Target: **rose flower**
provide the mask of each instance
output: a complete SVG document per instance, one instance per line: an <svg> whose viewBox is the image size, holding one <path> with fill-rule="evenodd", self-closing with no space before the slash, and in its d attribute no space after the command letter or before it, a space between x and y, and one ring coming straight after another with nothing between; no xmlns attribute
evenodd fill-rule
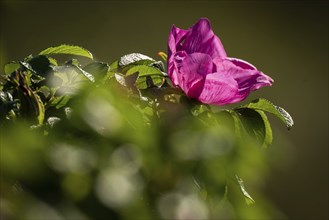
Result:
<svg viewBox="0 0 329 220"><path fill-rule="evenodd" d="M203 103L218 105L222 105L239 102L243 100L248 96L250 92L258 89L262 87L272 85L273 81L270 77L258 70L251 64L240 59L227 57L225 50L219 38L212 31L209 21L205 18L201 18L197 23L187 30L181 29L173 26L169 35L168 44L168 74L174 85L181 88L188 97L196 99Z"/></svg>

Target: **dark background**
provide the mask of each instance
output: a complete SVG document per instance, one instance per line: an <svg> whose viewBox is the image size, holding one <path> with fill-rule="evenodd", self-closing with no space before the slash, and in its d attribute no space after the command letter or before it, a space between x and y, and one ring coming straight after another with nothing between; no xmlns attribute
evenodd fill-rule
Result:
<svg viewBox="0 0 329 220"><path fill-rule="evenodd" d="M90 50L98 60L110 62L126 53L139 52L157 58L157 51L166 51L167 37L172 24L182 28L188 28L201 17L209 17L214 31L220 37L229 56L236 57L249 61L275 80L274 85L253 93L245 102L258 97L264 97L283 107L292 114L296 124L291 131L286 131L283 125L275 119L271 117L274 133L274 143L267 152L271 165L270 174L265 178L264 191L268 196L289 219L328 219L328 5L327 1L108 1L5 1L1 0L1 34L0 47L1 65L12 60L20 60L31 53L35 54L48 47L65 43L80 45Z"/></svg>

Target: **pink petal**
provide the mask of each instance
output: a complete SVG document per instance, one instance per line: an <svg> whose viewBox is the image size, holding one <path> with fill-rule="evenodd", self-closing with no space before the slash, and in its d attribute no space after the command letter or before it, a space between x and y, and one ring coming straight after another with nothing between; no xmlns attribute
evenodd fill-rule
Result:
<svg viewBox="0 0 329 220"><path fill-rule="evenodd" d="M177 73L177 83L181 88L188 96L192 98L196 98L201 92L199 87L203 82L207 74L211 73L214 67L214 65L210 56L206 54L198 53L189 54L178 52L174 57L177 70L176 75Z"/></svg>
<svg viewBox="0 0 329 220"><path fill-rule="evenodd" d="M247 69L256 70L256 67L246 61L236 58L226 57L225 59L230 61L237 66L242 67L240 68Z"/></svg>
<svg viewBox="0 0 329 220"><path fill-rule="evenodd" d="M214 33L211 28L211 26L209 20L205 18L201 18L198 22L191 27L188 32L184 43L183 48L188 54L195 53L195 52L204 53L209 55L213 58L217 57L221 57L223 58L227 56L223 46L220 40Z"/></svg>
<svg viewBox="0 0 329 220"><path fill-rule="evenodd" d="M172 57L170 56L178 51L182 50L182 44L181 44L184 38L188 32L187 30L182 29L178 28L174 25L173 25L169 35L168 42L168 57Z"/></svg>
<svg viewBox="0 0 329 220"><path fill-rule="evenodd" d="M182 61L184 60L187 55L185 51L179 51L171 56L168 61L168 75L170 78L172 82L175 86L179 86L179 82L180 82L178 77L179 75L179 70L182 65Z"/></svg>
<svg viewBox="0 0 329 220"><path fill-rule="evenodd" d="M202 91L198 98L198 100L204 103L208 104L223 105L237 102L241 100L241 98L239 94L238 93L238 85L236 81L231 77L226 76L220 73L221 72L217 72L215 73L209 74L206 76Z"/></svg>
<svg viewBox="0 0 329 220"><path fill-rule="evenodd" d="M181 50L182 44L181 46L181 42L186 35L188 31L175 27L175 25L173 25L171 31L169 35L168 42L168 75L171 79L174 85L178 85L177 77L176 75L177 69L174 62L174 55L177 51Z"/></svg>
<svg viewBox="0 0 329 220"><path fill-rule="evenodd" d="M252 65L245 61L239 59L233 58L226 58L222 59L215 59L214 62L216 63L217 71L222 73L224 75L234 78L238 84L240 97L244 98L242 100L248 96L250 92L258 89L265 86L271 86L273 82L273 79L258 70Z"/></svg>

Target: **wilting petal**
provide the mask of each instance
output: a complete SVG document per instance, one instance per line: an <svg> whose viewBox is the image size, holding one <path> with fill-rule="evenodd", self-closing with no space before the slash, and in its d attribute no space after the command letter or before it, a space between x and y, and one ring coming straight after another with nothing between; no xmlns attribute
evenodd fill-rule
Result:
<svg viewBox="0 0 329 220"><path fill-rule="evenodd" d="M224 75L234 78L238 84L239 90L239 94L242 98L241 101L248 96L250 92L258 89L262 87L272 85L273 81L271 78L255 68L254 66L247 62L239 59L233 58L225 58L223 59L215 59L214 62L216 63L217 71L222 73Z"/></svg>
<svg viewBox="0 0 329 220"><path fill-rule="evenodd" d="M214 65L210 56L206 54L199 53L187 54L185 52L185 57L177 56L178 54L177 52L175 58L176 67L178 68L177 75L177 79L178 83L181 88L189 97L196 98L202 91L198 89L200 85L206 77L206 75L212 72Z"/></svg>
<svg viewBox="0 0 329 220"><path fill-rule="evenodd" d="M183 48L188 54L195 53L195 52L204 53L209 55L213 58L217 57L221 57L223 58L227 56L223 46L220 40L214 33L211 28L211 26L209 20L205 18L201 18L198 22L191 27L188 32L184 43Z"/></svg>
<svg viewBox="0 0 329 220"><path fill-rule="evenodd" d="M238 102L241 98L238 93L238 85L236 81L231 77L226 76L218 72L210 74L206 76L202 91L198 98L198 100L204 103L208 104L223 105Z"/></svg>

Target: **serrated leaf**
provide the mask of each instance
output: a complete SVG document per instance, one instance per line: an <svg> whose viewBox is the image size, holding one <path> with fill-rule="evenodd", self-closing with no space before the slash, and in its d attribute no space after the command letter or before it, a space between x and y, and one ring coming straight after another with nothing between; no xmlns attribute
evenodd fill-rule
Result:
<svg viewBox="0 0 329 220"><path fill-rule="evenodd" d="M123 56L119 59L118 64L119 67L123 67L129 65L130 65L139 61L148 61L155 62L155 60L145 55L138 53L132 53Z"/></svg>
<svg viewBox="0 0 329 220"><path fill-rule="evenodd" d="M126 78L122 75L117 73L114 75L117 82L123 86L127 86L125 79Z"/></svg>
<svg viewBox="0 0 329 220"><path fill-rule="evenodd" d="M78 66L80 65L79 61L77 59L73 58L74 59L71 59L65 62L65 65L69 65Z"/></svg>
<svg viewBox="0 0 329 220"><path fill-rule="evenodd" d="M254 204L255 202L254 200L250 195L245 189L245 187L243 183L243 180L239 177L236 175L235 174L236 179L241 191L245 198L245 200L248 206L249 205Z"/></svg>
<svg viewBox="0 0 329 220"><path fill-rule="evenodd" d="M105 77L108 72L110 71L110 67L107 63L99 62L94 62L85 66L83 69L84 70L87 72L92 74L96 79L100 79Z"/></svg>
<svg viewBox="0 0 329 220"><path fill-rule="evenodd" d="M151 66L143 65L137 65L128 69L128 70L125 75L126 76L121 76L118 74L116 74L116 78L117 80L120 84L124 85L131 86L132 82L138 89L145 89L156 86L156 87L160 87L163 85L164 81L164 77L162 72L157 68ZM122 83L122 77L124 77L125 83L123 84ZM127 83L127 79L129 82L131 83Z"/></svg>
<svg viewBox="0 0 329 220"><path fill-rule="evenodd" d="M246 105L242 106L242 108L249 108L253 109L260 110L273 114L282 120L286 125L289 130L294 124L294 122L292 118L289 113L282 108L278 106L275 105L269 101L265 99L260 98L260 99L255 100L250 103Z"/></svg>
<svg viewBox="0 0 329 220"><path fill-rule="evenodd" d="M168 74L164 73L165 69L164 65L162 61L157 61L151 64L149 65L158 69L162 72L164 72L162 73L166 75Z"/></svg>
<svg viewBox="0 0 329 220"><path fill-rule="evenodd" d="M126 72L126 76L128 76L134 73L138 73L139 76L157 75L163 75L161 71L157 68L145 65L138 65L131 68Z"/></svg>
<svg viewBox="0 0 329 220"><path fill-rule="evenodd" d="M84 70L80 67L79 66L75 66L84 76L92 82L95 82L95 79L93 75L88 72Z"/></svg>
<svg viewBox="0 0 329 220"><path fill-rule="evenodd" d="M110 71L115 70L119 67L118 66L119 61L117 60L113 61L110 65Z"/></svg>
<svg viewBox="0 0 329 220"><path fill-rule="evenodd" d="M4 68L4 72L6 75L10 74L15 71L19 69L21 66L22 65L18 62L12 61L14 62L10 62L6 64L5 64Z"/></svg>
<svg viewBox="0 0 329 220"><path fill-rule="evenodd" d="M28 56L24 58L23 62L27 62L33 58L33 55L31 54L29 55Z"/></svg>
<svg viewBox="0 0 329 220"><path fill-rule="evenodd" d="M77 72L82 73L86 78L92 82L95 82L95 80L94 76L90 73L82 69L79 65L79 64L78 60L74 59L71 60L66 63L66 66L70 67L70 66L77 70Z"/></svg>
<svg viewBox="0 0 329 220"><path fill-rule="evenodd" d="M19 62L21 66L25 67L25 69L31 71L31 73L37 74L36 73L36 71L32 68L30 64L26 62L21 61Z"/></svg>
<svg viewBox="0 0 329 220"><path fill-rule="evenodd" d="M265 147L269 146L272 142L273 138L272 137L272 130L269 122L266 115L263 111L254 109L246 108L242 108L237 110L238 112L246 132L253 138L259 142L261 146Z"/></svg>
<svg viewBox="0 0 329 220"><path fill-rule="evenodd" d="M152 87L158 87L158 88L162 86L164 82L164 78L162 76L156 75L149 75L147 76L139 76L136 81L135 84L135 86L139 89L146 89Z"/></svg>
<svg viewBox="0 0 329 220"><path fill-rule="evenodd" d="M51 83L53 88L57 88L56 94L60 96L63 95L67 96L69 94L74 94L80 89L82 85L88 82L88 79L83 75L81 73L75 66L71 65L67 65L65 66L61 66L54 68L55 72L53 78L51 79Z"/></svg>
<svg viewBox="0 0 329 220"><path fill-rule="evenodd" d="M113 76L114 78L116 74L119 74L118 69L118 62L120 61L116 60L109 65L109 70L106 74L103 79L103 83L104 82L112 78Z"/></svg>
<svg viewBox="0 0 329 220"><path fill-rule="evenodd" d="M58 66L57 60L51 57L47 57L50 63L51 64L55 66Z"/></svg>
<svg viewBox="0 0 329 220"><path fill-rule="evenodd" d="M243 137L243 130L241 121L239 116L236 111L232 110L227 110L231 115L233 119L234 125L235 134L238 138L242 139Z"/></svg>
<svg viewBox="0 0 329 220"><path fill-rule="evenodd" d="M70 95L65 94L65 95L58 97L54 98L50 105L50 106L54 106L57 109L59 109L67 105L67 103L71 100L72 96Z"/></svg>
<svg viewBox="0 0 329 220"><path fill-rule="evenodd" d="M235 123L234 119L232 115L229 111L230 110L223 110L215 113L216 118L215 118L219 124L219 125L229 129L233 131L235 130Z"/></svg>
<svg viewBox="0 0 329 220"><path fill-rule="evenodd" d="M38 55L29 60L28 63L33 70L37 75L46 76L51 70L52 72L51 64L49 60L46 56L42 55Z"/></svg>
<svg viewBox="0 0 329 220"><path fill-rule="evenodd" d="M135 86L139 89L146 89L152 86L153 86L153 82L151 78L149 77L141 77L137 78L137 79L135 83Z"/></svg>
<svg viewBox="0 0 329 220"><path fill-rule="evenodd" d="M269 121L266 115L263 111L257 110L258 114L259 113L263 120L265 127L265 139L264 137L263 147L266 147L272 144L273 138L272 129Z"/></svg>
<svg viewBox="0 0 329 220"><path fill-rule="evenodd" d="M73 45L60 45L58 46L50 47L40 52L39 55L44 55L57 54L74 55L86 57L92 59L93 59L91 52L82 47Z"/></svg>

